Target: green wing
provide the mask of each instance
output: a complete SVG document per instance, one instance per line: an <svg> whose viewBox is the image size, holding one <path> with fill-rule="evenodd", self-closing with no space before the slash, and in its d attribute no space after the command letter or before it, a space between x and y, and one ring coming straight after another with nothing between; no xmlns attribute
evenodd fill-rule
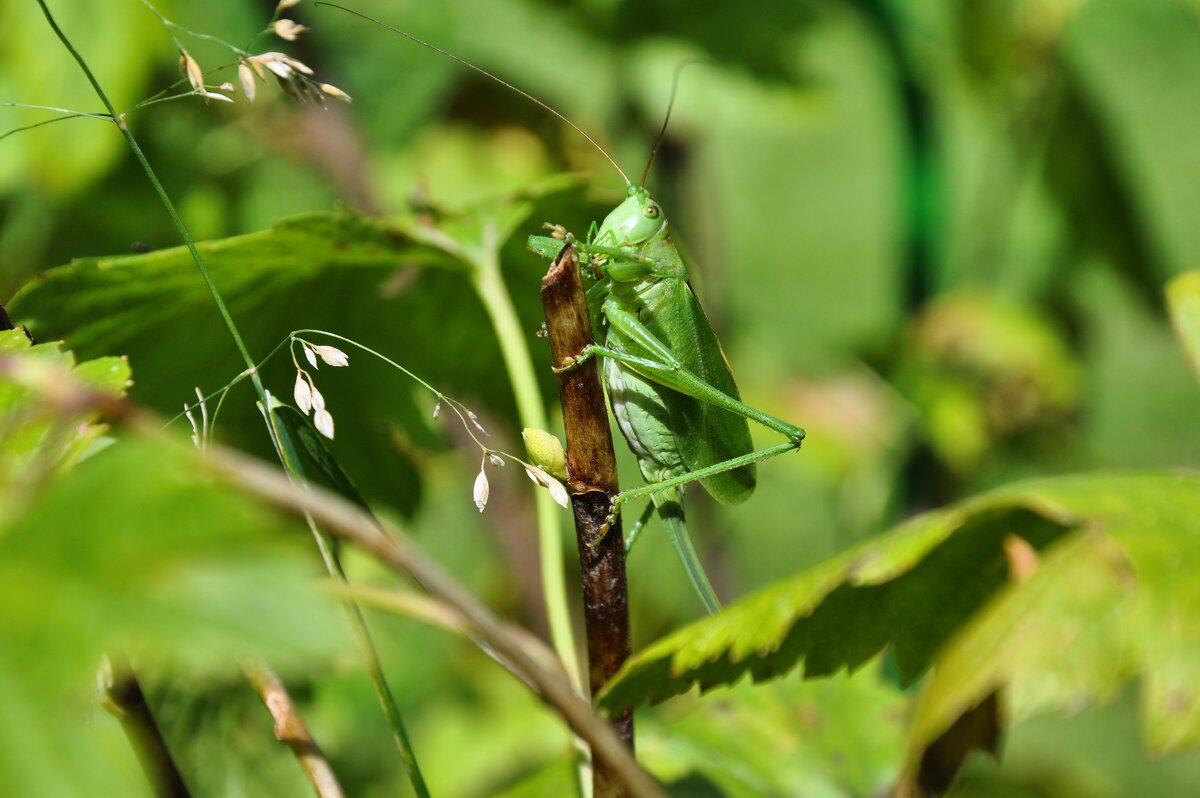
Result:
<svg viewBox="0 0 1200 798"><path fill-rule="evenodd" d="M654 287L665 294L646 306L672 309L669 313L650 314L644 310L639 319L667 345L687 369L721 392L740 400L740 396L727 360L703 310L687 282L677 278L666 278ZM753 451L747 418L669 389L660 387L660 396L670 416L670 427L675 436L678 452L687 470L694 470L719 463ZM753 464L702 480L702 485L718 501L724 504L736 504L748 498L756 486L756 471Z"/></svg>

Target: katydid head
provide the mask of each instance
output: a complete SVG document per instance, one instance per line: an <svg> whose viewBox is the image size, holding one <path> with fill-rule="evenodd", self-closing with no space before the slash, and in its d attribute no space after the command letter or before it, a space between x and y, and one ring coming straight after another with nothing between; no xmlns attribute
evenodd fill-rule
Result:
<svg viewBox="0 0 1200 798"><path fill-rule="evenodd" d="M667 220L659 204L645 189L631 186L628 197L608 214L597 232L596 241L619 247L642 245L665 235L667 228Z"/></svg>

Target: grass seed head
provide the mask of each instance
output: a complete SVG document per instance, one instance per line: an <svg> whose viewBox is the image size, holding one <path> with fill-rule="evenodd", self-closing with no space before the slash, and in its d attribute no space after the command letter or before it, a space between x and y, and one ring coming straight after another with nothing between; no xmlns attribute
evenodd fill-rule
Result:
<svg viewBox="0 0 1200 798"><path fill-rule="evenodd" d="M307 30L306 26L297 23L292 20L284 18L276 20L272 26L274 33L282 39L290 42L298 39L301 34Z"/></svg>

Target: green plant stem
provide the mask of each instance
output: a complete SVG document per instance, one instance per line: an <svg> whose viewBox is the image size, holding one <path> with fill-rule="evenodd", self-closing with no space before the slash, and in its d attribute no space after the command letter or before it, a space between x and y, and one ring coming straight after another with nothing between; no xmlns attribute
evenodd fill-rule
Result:
<svg viewBox="0 0 1200 798"><path fill-rule="evenodd" d="M83 117L101 120L107 122L112 121L113 117L108 114L100 114L53 106L11 102L0 102L0 107L11 108L18 108L34 110L52 111L70 115L73 117Z"/></svg>
<svg viewBox="0 0 1200 798"><path fill-rule="evenodd" d="M419 798L429 798L429 794L409 739L397 704L388 684L375 646L360 606L347 592L349 582L341 563L329 539L309 513L305 512L304 518L313 536L329 576L344 594L343 604L365 663L371 681L400 753L403 765ZM303 467L294 448L290 445L283 445L288 433L276 426L278 416L265 405L263 411L280 459L292 483L302 490L308 487L303 479Z"/></svg>
<svg viewBox="0 0 1200 798"><path fill-rule="evenodd" d="M123 116L119 114L82 56L58 26L44 0L37 0L51 28L78 64L125 139L128 146L141 166L198 267L222 318L247 368L254 369L254 363L244 342L191 236L147 158L126 124ZM266 393L258 374L255 370L250 376L262 401L266 402Z"/></svg>
<svg viewBox="0 0 1200 798"><path fill-rule="evenodd" d="M416 239L438 248L470 265L471 282L493 325L514 393L521 422L524 427L546 429L547 422L532 362L525 344L525 336L502 277L499 259L499 244L494 223L484 222L481 245L478 250L469 250L441 231L430 226L416 225L407 231ZM551 497L539 490L535 496L539 536L539 556L543 595L552 644L574 687L582 692L582 681L567 597L560 518Z"/></svg>
<svg viewBox="0 0 1200 798"><path fill-rule="evenodd" d="M93 118L86 115L72 114L68 114L55 117L35 123L10 129L0 135L0 141L15 134L35 129L50 124L71 119L82 118ZM111 121L106 117L102 117L107 121Z"/></svg>
<svg viewBox="0 0 1200 798"><path fill-rule="evenodd" d="M188 249L249 372L252 383L268 418L268 428L279 452L283 449L269 421L270 405L267 393L247 347L190 234L141 148L126 124L123 116L118 113L85 60L58 25L44 0L37 1L51 29L78 64L125 139L127 144L142 168ZM425 798L429 795L397 707L379 665L378 655L370 639L361 610L350 613L352 625L367 663L369 675L390 724L410 780L418 796ZM345 577L335 559L334 567L329 567L331 579L344 583ZM298 474L293 465L284 457L282 462L290 478L295 480ZM330 564L323 548L322 553L328 568Z"/></svg>
<svg viewBox="0 0 1200 798"><path fill-rule="evenodd" d="M548 423L522 327L502 278L494 226L485 224L482 252L474 264L473 285L493 324L513 389L521 425L528 428L546 429ZM547 491L537 491L535 495L538 524L541 574L551 641L574 685L580 689L581 681L573 629L571 624L563 558L562 529L559 510Z"/></svg>

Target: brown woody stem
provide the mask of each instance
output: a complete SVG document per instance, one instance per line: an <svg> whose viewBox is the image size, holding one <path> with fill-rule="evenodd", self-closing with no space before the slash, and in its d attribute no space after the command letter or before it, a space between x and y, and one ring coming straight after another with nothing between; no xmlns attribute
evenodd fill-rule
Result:
<svg viewBox="0 0 1200 798"><path fill-rule="evenodd" d="M625 550L619 517L606 532L603 527L611 509L611 498L619 492L614 448L597 363L593 359L557 374L567 442L566 454L580 562L591 693L595 696L631 654ZM541 293L546 317L548 336L555 365L567 362L594 342L592 328L577 256L569 243L554 261L542 284ZM593 762L594 798L610 798L627 794L601 758ZM632 712L627 710L611 721L616 732L632 751L634 735Z"/></svg>

